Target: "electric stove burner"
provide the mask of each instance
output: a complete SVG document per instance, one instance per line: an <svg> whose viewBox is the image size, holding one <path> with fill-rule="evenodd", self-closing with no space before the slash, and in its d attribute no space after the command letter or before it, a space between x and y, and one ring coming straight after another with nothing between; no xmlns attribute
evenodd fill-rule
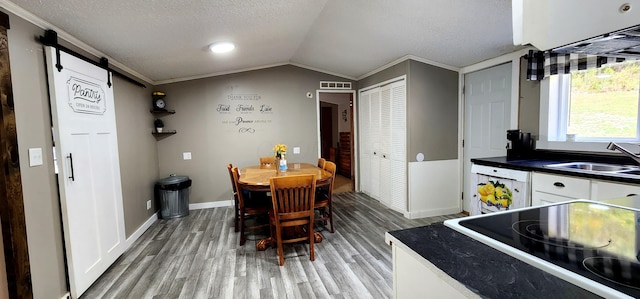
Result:
<svg viewBox="0 0 640 299"><path fill-rule="evenodd" d="M548 227L548 223L546 221L534 220L523 220L521 221L517 221L512 224L512 229L521 236L529 239L538 242L548 245L573 249L586 250L591 250L600 249L608 246L611 244L611 240L603 244L595 246L586 246L582 244L573 242L570 239L550 236L542 227Z"/></svg>
<svg viewBox="0 0 640 299"><path fill-rule="evenodd" d="M584 201L575 201L528 209L517 209L512 211L491 214L460 220L459 225L466 230L474 232L484 238L501 243L512 248L507 251L523 257L542 269L562 268L566 273L554 273L568 280L579 279L582 287L588 289L597 284L598 291L609 288L635 298L640 298L640 257L638 251L640 240L640 211ZM607 290L600 294L609 294Z"/></svg>
<svg viewBox="0 0 640 299"><path fill-rule="evenodd" d="M583 260L584 267L592 273L602 278L617 284L638 290L640 290L640 277L636 274L640 273L640 263L617 258L597 257L591 257Z"/></svg>

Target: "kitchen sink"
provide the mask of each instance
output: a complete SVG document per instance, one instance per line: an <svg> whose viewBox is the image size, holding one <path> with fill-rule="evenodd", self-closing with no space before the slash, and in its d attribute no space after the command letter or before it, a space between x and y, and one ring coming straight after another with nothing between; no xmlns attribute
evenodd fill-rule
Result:
<svg viewBox="0 0 640 299"><path fill-rule="evenodd" d="M640 167L627 165L621 165L601 163L585 162L570 162L566 163L561 163L545 165L548 167L555 168L560 168L578 170L593 172L618 173L635 174L637 175L640 174Z"/></svg>
<svg viewBox="0 0 640 299"><path fill-rule="evenodd" d="M620 171L616 173L624 174L635 175L640 175L640 169L631 169L633 170Z"/></svg>

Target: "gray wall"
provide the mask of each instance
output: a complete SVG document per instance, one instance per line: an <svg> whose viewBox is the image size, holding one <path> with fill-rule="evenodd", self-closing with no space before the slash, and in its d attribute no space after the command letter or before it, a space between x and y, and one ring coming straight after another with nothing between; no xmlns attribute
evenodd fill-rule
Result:
<svg viewBox="0 0 640 299"><path fill-rule="evenodd" d="M389 67L381 71L361 79L357 83L358 89L366 88L372 85L380 83L397 77L409 74L409 59Z"/></svg>
<svg viewBox="0 0 640 299"><path fill-rule="evenodd" d="M11 28L8 32L13 94L14 96L24 201L25 215L34 298L59 298L66 293L65 271L62 244L62 231L57 191L56 177L54 173L50 116L45 68L42 47L33 37L43 34L42 30L9 13ZM43 166L28 167L28 151L31 147L43 149Z"/></svg>
<svg viewBox="0 0 640 299"><path fill-rule="evenodd" d="M231 188L226 164L230 163L241 168L259 163L259 157L273 155L272 147L278 143L285 143L289 148L287 159L289 163L299 162L316 163L318 156L318 113L315 92L319 87L319 81L350 81L342 78L293 66L288 65L272 68L157 86L157 89L166 92L167 108L176 110L176 114L163 117L166 130L176 130L177 134L158 140L160 176L164 177L173 173L189 176L193 181L190 196L190 203L205 203L231 199ZM183 160L183 152L192 152L192 160ZM299 155L293 155L293 146L298 146L302 149ZM236 111L239 105L249 108L244 112ZM272 109L265 112L259 111L263 105ZM240 116L245 123L236 125L236 121ZM307 91L315 95L311 99L306 97Z"/></svg>
<svg viewBox="0 0 640 299"><path fill-rule="evenodd" d="M452 71L413 60L406 60L358 81L358 88L365 88L406 74L408 88L407 97L407 135L408 141L407 154L408 161L414 161L417 153L422 152L425 156L424 161L457 159L458 131L458 72Z"/></svg>
<svg viewBox="0 0 640 299"><path fill-rule="evenodd" d="M42 47L34 38L45 33L42 29L9 13L11 28L8 32L11 69L18 137L26 223L34 298L61 298L67 291L65 273L62 233L56 178L54 173L50 111ZM156 141L150 133L152 129L152 117L149 112L151 90L136 87L114 76L114 88L122 180L126 232L128 236L133 232L153 214L153 210L147 211L144 202L152 196L151 186L158 176ZM28 167L28 148L43 148L44 166Z"/></svg>
<svg viewBox="0 0 640 299"><path fill-rule="evenodd" d="M419 153L424 153L424 161L458 159L458 72L452 71L413 60L410 60L409 71L408 105L407 109L408 121L408 161L416 161L415 157Z"/></svg>

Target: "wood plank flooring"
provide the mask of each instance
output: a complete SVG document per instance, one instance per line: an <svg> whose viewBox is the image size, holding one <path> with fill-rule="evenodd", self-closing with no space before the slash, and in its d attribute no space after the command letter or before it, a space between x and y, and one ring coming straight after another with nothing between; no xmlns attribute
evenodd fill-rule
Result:
<svg viewBox="0 0 640 299"><path fill-rule="evenodd" d="M384 235L386 231L426 225L465 215L461 214L410 220L385 207L375 200L361 193L347 192L334 195L334 219L335 233L331 233L321 225L315 228L323 233L324 240L316 245L314 262L309 261L308 244L285 244L285 266L279 267L276 248L256 252L255 243L266 235L249 234L245 246L239 246L239 233L233 232L233 207L193 210L188 217L170 220L159 220L153 225L94 284L81 298L286 298L392 298L392 274L391 247L385 244Z"/></svg>

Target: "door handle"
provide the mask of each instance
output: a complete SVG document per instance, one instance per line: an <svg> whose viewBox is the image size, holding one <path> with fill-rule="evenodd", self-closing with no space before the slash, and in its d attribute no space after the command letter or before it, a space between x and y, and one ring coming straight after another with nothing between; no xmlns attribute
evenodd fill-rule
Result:
<svg viewBox="0 0 640 299"><path fill-rule="evenodd" d="M71 176L67 177L69 178L73 181L75 181L74 172L73 162L72 153L68 153L70 154L66 157L68 158L70 162Z"/></svg>
<svg viewBox="0 0 640 299"><path fill-rule="evenodd" d="M553 185L557 187L561 187L562 188L566 186L562 183L560 182L559 182L555 182Z"/></svg>

